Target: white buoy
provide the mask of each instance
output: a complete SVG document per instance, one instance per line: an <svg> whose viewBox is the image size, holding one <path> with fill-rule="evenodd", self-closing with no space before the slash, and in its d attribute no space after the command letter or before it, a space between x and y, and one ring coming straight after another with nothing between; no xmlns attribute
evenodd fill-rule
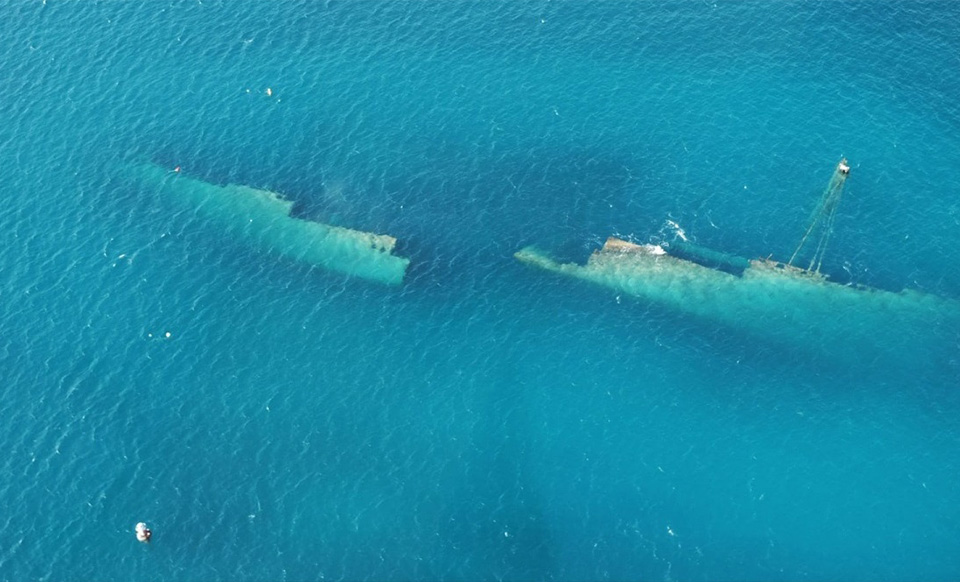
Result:
<svg viewBox="0 0 960 582"><path fill-rule="evenodd" d="M151 531L144 522L140 522L136 524L135 529L137 540L143 543L148 543L152 535Z"/></svg>

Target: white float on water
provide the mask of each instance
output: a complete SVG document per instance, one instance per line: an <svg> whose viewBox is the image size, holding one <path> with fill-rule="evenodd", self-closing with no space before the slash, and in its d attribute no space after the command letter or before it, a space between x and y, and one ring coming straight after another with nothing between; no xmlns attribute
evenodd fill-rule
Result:
<svg viewBox="0 0 960 582"><path fill-rule="evenodd" d="M136 524L135 529L137 540L143 543L147 543L151 540L152 533L151 531L144 522L140 522Z"/></svg>

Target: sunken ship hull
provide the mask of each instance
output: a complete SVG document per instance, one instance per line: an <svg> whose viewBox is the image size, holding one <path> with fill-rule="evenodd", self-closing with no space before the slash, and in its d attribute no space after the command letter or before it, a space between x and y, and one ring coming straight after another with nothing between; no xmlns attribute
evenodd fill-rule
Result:
<svg viewBox="0 0 960 582"><path fill-rule="evenodd" d="M293 203L274 192L241 185L215 185L152 164L144 164L130 168L128 175L154 188L163 195L174 199L194 215L210 223L227 235L259 251L356 277L388 285L402 284L409 259L392 254L397 240L392 236L361 231L299 218L292 214Z"/></svg>
<svg viewBox="0 0 960 582"><path fill-rule="evenodd" d="M820 274L765 259L746 261L742 273L736 274L672 255L659 245L635 244L612 237L583 264L560 262L535 247L527 247L514 255L521 262L555 273L600 285L620 295L627 295L709 322L716 323L760 337L805 348L824 349L833 354L859 358L877 357L886 352L896 352L903 342L939 330L947 334L960 328L960 305L952 301L911 290L896 293L867 287L836 284Z"/></svg>
<svg viewBox="0 0 960 582"><path fill-rule="evenodd" d="M787 264L767 259L746 260L681 242L661 245L637 244L612 237L583 264L561 262L533 246L515 253L516 259L541 269L604 286L616 293L630 296L770 341L844 360L909 368L926 365L913 359L918 343L927 344L924 353L943 355L935 359L956 366L960 328L960 303L912 290L894 292L862 286L836 284L820 273L820 267L833 227L836 210L850 168L845 159L838 164L798 246ZM810 260L806 269L794 265L803 257Z"/></svg>

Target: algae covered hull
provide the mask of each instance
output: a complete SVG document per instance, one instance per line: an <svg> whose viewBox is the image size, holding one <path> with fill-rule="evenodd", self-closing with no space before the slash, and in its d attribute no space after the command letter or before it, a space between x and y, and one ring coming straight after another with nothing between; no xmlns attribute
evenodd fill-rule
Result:
<svg viewBox="0 0 960 582"><path fill-rule="evenodd" d="M136 165L132 171L139 180L156 188L163 194L173 197L202 217L217 225L228 234L242 240L256 249L338 272L390 285L397 285L402 282L409 260L392 254L397 239L387 235L369 233L297 218L291 215L293 203L273 192L240 185L221 186L209 183L152 164Z"/></svg>
<svg viewBox="0 0 960 582"><path fill-rule="evenodd" d="M895 293L876 289L836 284L816 273L768 260L743 261L742 273L734 274L671 255L661 246L636 244L610 237L601 249L593 253L585 264L561 263L536 248L528 247L514 254L519 261L553 272L598 284L620 293L636 297L674 310L761 336L807 346L821 346L835 353L848 353L866 357L877 353L871 347L895 352L902 343L940 331L949 336L960 322L960 306L955 302L910 290Z"/></svg>

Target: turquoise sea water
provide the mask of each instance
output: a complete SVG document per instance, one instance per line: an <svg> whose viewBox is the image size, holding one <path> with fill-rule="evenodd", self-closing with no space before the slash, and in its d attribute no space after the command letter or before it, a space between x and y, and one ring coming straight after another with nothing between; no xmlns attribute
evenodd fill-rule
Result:
<svg viewBox="0 0 960 582"><path fill-rule="evenodd" d="M960 5L952 2L210 2L48 2L0 3L0 168L0 414L0 580L99 580L954 580L960 573L960 408L958 335L899 329L911 367L899 371L870 360L839 366L757 338L525 267L511 256L534 242L581 261L611 233L642 242L672 239L677 223L694 242L732 255L789 257L839 156L853 164L824 267L836 280L960 299ZM217 184L239 183L284 194L300 217L398 237L397 254L411 259L403 286L387 287L286 260L231 238L147 185L124 177L124 168L151 161ZM132 530L138 520L151 524L154 542L138 545Z"/></svg>

